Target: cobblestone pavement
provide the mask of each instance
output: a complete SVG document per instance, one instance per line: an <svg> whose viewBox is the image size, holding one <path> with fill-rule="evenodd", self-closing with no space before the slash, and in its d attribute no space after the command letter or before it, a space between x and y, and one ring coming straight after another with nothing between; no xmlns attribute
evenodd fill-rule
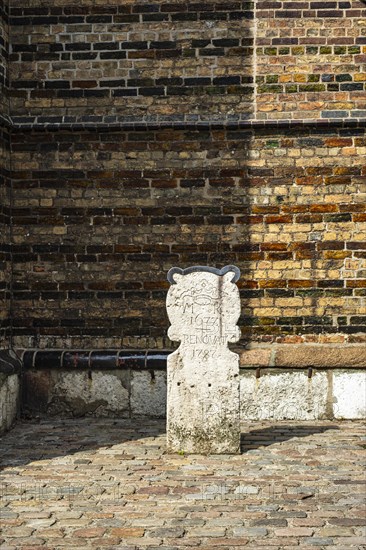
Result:
<svg viewBox="0 0 366 550"><path fill-rule="evenodd" d="M213 456L170 454L165 451L165 421L106 419L76 419L21 423L1 438L0 473L1 500L0 515L1 528L0 543L1 550L91 549L145 550L222 549L258 548L263 549L366 549L365 482L364 465L366 442L364 427L361 422L259 422L242 425L243 454Z"/></svg>

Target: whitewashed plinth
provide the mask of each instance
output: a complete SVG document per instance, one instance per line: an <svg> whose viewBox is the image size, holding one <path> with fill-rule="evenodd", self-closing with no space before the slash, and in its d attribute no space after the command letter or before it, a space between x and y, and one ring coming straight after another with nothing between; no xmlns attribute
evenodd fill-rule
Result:
<svg viewBox="0 0 366 550"><path fill-rule="evenodd" d="M240 271L236 266L227 266L221 270L200 266L184 269L172 268L168 274L168 279L171 284L167 297L167 312L171 325L167 333L171 340L181 342L177 350L168 356L167 365L167 443L169 451L195 453L236 453L240 452L239 385L239 356L228 349L227 342L237 342L240 337L240 331L236 324L240 315L240 302L239 291L235 283L239 279Z"/></svg>

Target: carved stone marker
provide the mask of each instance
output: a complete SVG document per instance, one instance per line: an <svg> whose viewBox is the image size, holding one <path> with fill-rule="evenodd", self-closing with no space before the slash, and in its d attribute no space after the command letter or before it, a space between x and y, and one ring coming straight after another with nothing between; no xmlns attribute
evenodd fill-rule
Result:
<svg viewBox="0 0 366 550"><path fill-rule="evenodd" d="M227 342L237 342L240 337L240 329L236 325L241 312L239 291L235 283L240 277L240 270L234 266L227 266L220 270L215 268L196 266L185 269L173 268L168 272L168 280L171 284L167 297L167 312L171 325L167 333L171 340L181 342L179 348L167 357L167 439L168 449L173 452L208 453L238 453L240 448L239 389L239 356L228 349Z"/></svg>

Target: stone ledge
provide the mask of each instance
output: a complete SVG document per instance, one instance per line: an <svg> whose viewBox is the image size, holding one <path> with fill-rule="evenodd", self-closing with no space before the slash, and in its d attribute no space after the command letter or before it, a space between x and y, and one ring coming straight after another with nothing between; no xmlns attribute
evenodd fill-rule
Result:
<svg viewBox="0 0 366 550"><path fill-rule="evenodd" d="M261 368L265 367L288 368L318 368L322 369L351 368L366 368L366 348L365 344L337 345L290 345L286 345L267 347L269 348L254 348L246 350L240 352L240 364L242 368L251 367Z"/></svg>
<svg viewBox="0 0 366 550"><path fill-rule="evenodd" d="M366 368L366 346L362 344L338 345L285 345L244 349L233 348L240 356L240 367L244 369L249 368L279 368L302 369L312 368L323 369L362 369ZM22 351L22 360L25 369L37 369L103 370L107 369L166 370L166 358L174 350L45 350L33 349ZM2 363L0 354L0 371ZM12 358L15 366L17 360Z"/></svg>

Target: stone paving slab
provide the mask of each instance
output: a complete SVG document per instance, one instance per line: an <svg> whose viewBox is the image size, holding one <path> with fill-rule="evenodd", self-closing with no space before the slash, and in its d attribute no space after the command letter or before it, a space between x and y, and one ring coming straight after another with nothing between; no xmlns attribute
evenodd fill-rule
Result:
<svg viewBox="0 0 366 550"><path fill-rule="evenodd" d="M315 550L366 549L365 425L360 422L259 422L242 424L242 455L185 455L184 451L174 454L166 452L164 421L112 419L73 419L67 420L18 423L14 429L0 439L0 546L2 550L110 549L129 550L174 550L191 549L238 550L242 548Z"/></svg>

